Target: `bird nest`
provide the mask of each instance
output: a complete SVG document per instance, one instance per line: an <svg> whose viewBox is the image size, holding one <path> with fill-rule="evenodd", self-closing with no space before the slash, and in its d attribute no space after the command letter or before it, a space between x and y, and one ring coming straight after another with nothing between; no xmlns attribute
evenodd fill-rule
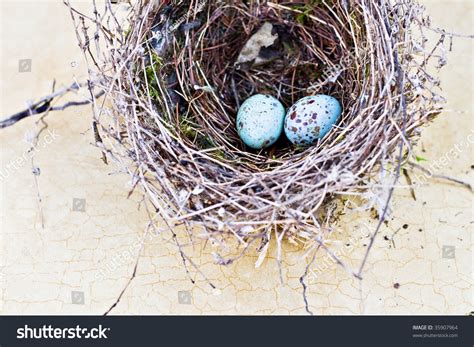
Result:
<svg viewBox="0 0 474 347"><path fill-rule="evenodd" d="M412 1L321 0L300 2L278 1L139 1L131 7L125 22L106 4L104 17L89 18L94 25L87 29L85 17L71 11L78 27L78 37L89 62L91 89L105 91L108 102L95 100L95 120L102 137L98 142L107 157L118 160L131 176L133 188L141 186L156 209L156 214L175 236L176 227L184 225L186 238L209 240L223 250L247 249L252 243L261 249L273 238L280 242L289 238L304 245L319 243L324 239L323 221L328 219L326 203L347 195L376 201L381 176L396 177L390 186L394 186L403 162L412 155L411 146L421 127L439 113L438 80L430 74L429 64L439 46L426 47L425 29L429 23L419 5ZM258 150L247 148L238 136L235 123L239 107L245 99L257 93L273 95L287 108L302 97L319 94L332 95L342 104L342 116L328 135L311 146L303 147L293 145L283 138L269 148ZM383 220L388 202L384 200L379 210ZM218 263L230 263L224 256L218 255Z"/></svg>

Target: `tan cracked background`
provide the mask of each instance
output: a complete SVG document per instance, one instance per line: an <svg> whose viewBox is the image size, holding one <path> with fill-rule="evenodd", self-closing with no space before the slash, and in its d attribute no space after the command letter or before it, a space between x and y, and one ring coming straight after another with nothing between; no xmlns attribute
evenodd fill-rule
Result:
<svg viewBox="0 0 474 347"><path fill-rule="evenodd" d="M0 131L1 158L0 261L0 314L102 314L111 306L124 287L133 270L137 256L134 245L146 229L147 217L144 209L138 210L139 193L127 199L128 177L103 164L97 149L92 146L93 136L90 130L90 106L50 114L46 119L49 126L41 137L32 163L27 152L30 147L28 140L41 126L37 118L25 120L13 127ZM311 310L316 314L466 314L473 310L472 235L473 220L472 193L460 186L433 179L416 191L417 201L411 198L409 190L401 188L396 192L394 212L378 237L361 283L321 255L311 269L308 297ZM208 250L193 258L218 289L213 290L194 270L195 285L188 279L178 254L167 238L156 237L147 242L140 255L137 275L112 314L305 314L299 278L304 270L303 252L287 244L282 273L286 285L280 284L274 250L260 268L255 269L256 252L227 267L214 266ZM24 108L27 101L50 93L54 77L58 87L70 84L74 78L84 80L84 65L76 41L68 11L60 1L1 1L1 118ZM430 161L422 163L427 167L444 156L443 173L473 183L472 157L473 103L473 40L456 39L447 66L441 73L450 112L445 112L425 131L415 151ZM344 262L356 269L361 262L368 240L364 222L374 231L375 224L368 213L347 213L339 224L331 243L333 249L340 249ZM450 31L473 33L473 1L424 1L436 24ZM461 149L458 154L445 156L456 144ZM29 64L21 59L31 59L31 72L19 72L19 68L28 70ZM89 1L81 1L80 8L89 9ZM40 176L32 175L32 167L39 167ZM8 164L17 161L16 168L8 169Z"/></svg>

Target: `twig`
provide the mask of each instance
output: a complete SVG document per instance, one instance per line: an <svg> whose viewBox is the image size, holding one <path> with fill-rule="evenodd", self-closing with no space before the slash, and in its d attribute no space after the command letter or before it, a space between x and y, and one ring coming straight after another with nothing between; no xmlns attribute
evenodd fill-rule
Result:
<svg viewBox="0 0 474 347"><path fill-rule="evenodd" d="M402 171L405 178L406 179L409 186L410 193L413 199L416 201L416 198L415 191L412 185L412 181L410 175L409 177L408 171L404 168L403 167Z"/></svg>
<svg viewBox="0 0 474 347"><path fill-rule="evenodd" d="M433 174L431 171L416 163L410 161L410 162L407 163L412 167L417 169L427 174L431 177L435 178L449 181L463 186L472 192L473 192L473 188L472 185L462 180L444 175L437 174Z"/></svg>
<svg viewBox="0 0 474 347"><path fill-rule="evenodd" d="M303 297L305 305L305 309L308 314L313 315L315 314L310 310L308 301L307 296L307 286L305 282L305 280L308 274L309 270L309 269L312 265L313 264L316 257L317 249L318 251L319 245L314 251L311 259L309 263L306 265L304 274L300 277L300 282L303 288Z"/></svg>
<svg viewBox="0 0 474 347"><path fill-rule="evenodd" d="M98 129L97 122L93 120L92 125L94 133L94 136L96 144L103 144L103 142L100 134ZM106 165L108 164L106 152L104 151L102 151L102 160Z"/></svg>
<svg viewBox="0 0 474 347"><path fill-rule="evenodd" d="M0 129L8 127L13 125L25 118L35 115L42 114L51 111L60 111L73 106L80 106L89 104L92 102L90 99L78 101L71 101L59 106L52 106L51 104L55 98L61 97L70 92L78 90L81 86L76 83L74 83L70 86L62 89L49 95L43 97L38 101L32 104L29 108L19 112L1 121L0 122ZM102 90L94 97L99 98L105 94Z"/></svg>
<svg viewBox="0 0 474 347"><path fill-rule="evenodd" d="M474 39L474 34L464 34L449 32L441 28L434 28L428 27L428 29L433 31L439 34L444 35L451 37L466 38Z"/></svg>
<svg viewBox="0 0 474 347"><path fill-rule="evenodd" d="M138 265L140 257L140 251L137 257L135 265L131 276L128 280L125 286L122 290L120 294L116 300L112 305L103 315L106 316L117 306L121 299L123 295L128 288L131 283L136 276L137 270Z"/></svg>
<svg viewBox="0 0 474 347"><path fill-rule="evenodd" d="M398 52L396 50L393 57L396 71L397 71L397 84L399 89L400 97L399 111L402 115L402 131L401 138L399 141L399 147L397 165L394 179L389 191L384 207L376 228L372 235L366 252L358 272L358 277L362 279L362 273L368 258L369 253L372 248L377 235L386 217L393 194L397 182L398 182L401 172L401 167L403 160L403 156L404 140L406 135L407 113L407 109L405 91L405 81L404 76L405 72L402 68L400 64ZM389 25L388 20L385 16L385 24L388 31L391 35L390 23ZM395 41L395 37L391 36L392 40ZM391 118L391 115L387 116Z"/></svg>

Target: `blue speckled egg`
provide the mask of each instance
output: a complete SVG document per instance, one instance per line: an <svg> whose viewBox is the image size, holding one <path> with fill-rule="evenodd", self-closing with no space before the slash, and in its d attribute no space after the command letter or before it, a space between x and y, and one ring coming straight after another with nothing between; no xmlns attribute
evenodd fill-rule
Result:
<svg viewBox="0 0 474 347"><path fill-rule="evenodd" d="M311 145L318 139L322 139L331 129L340 117L342 110L341 106L337 99L327 95L317 95L305 97L296 102L288 111L285 120L284 128L286 136L293 144L300 145Z"/></svg>
<svg viewBox="0 0 474 347"><path fill-rule="evenodd" d="M283 126L285 115L285 109L281 103L274 97L267 95L257 94L247 99L241 106L238 112L237 119L237 131L243 142L248 146L255 149L261 149L270 146L276 142L283 131Z"/></svg>

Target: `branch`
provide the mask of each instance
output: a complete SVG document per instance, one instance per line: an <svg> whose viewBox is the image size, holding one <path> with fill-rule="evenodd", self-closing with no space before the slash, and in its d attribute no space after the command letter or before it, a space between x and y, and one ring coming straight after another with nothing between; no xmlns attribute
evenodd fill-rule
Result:
<svg viewBox="0 0 474 347"><path fill-rule="evenodd" d="M313 255L309 263L306 265L304 274L301 276L299 280L303 288L303 297L305 305L305 308L306 312L312 316L314 313L310 310L309 305L309 303L307 297L307 291L308 287L305 282L305 280L308 274L310 268L314 262L316 257L316 253L321 244L319 244L318 248L314 251Z"/></svg>
<svg viewBox="0 0 474 347"><path fill-rule="evenodd" d="M113 304L103 315L104 316L106 316L117 306L121 299L123 295L133 280L136 276L138 266L140 257L140 255L139 253L131 276L128 280L125 286L122 290L120 294L116 300Z"/></svg>
<svg viewBox="0 0 474 347"><path fill-rule="evenodd" d="M474 39L474 35L472 34L463 34L448 32L445 30L441 28L426 27L430 30L439 34L445 35L451 37L465 38Z"/></svg>
<svg viewBox="0 0 474 347"><path fill-rule="evenodd" d="M54 99L61 97L70 92L79 90L83 85L82 85L75 82L70 86L62 89L49 95L42 97L38 102L34 103L27 109L19 112L9 117L4 120L0 121L0 129L2 129L11 126L25 118L29 117L34 115L41 114L51 111L61 111L73 106L80 106L89 104L93 101L89 99L84 100L68 102L60 106L52 106L51 104ZM100 91L94 98L99 98L104 95L104 91Z"/></svg>
<svg viewBox="0 0 474 347"><path fill-rule="evenodd" d="M462 185L463 186L473 192L473 187L468 183L459 179L451 177L444 175L434 174L428 169L427 169L420 165L410 161L410 162L407 163L413 168L415 168L425 173L431 177L445 180Z"/></svg>

